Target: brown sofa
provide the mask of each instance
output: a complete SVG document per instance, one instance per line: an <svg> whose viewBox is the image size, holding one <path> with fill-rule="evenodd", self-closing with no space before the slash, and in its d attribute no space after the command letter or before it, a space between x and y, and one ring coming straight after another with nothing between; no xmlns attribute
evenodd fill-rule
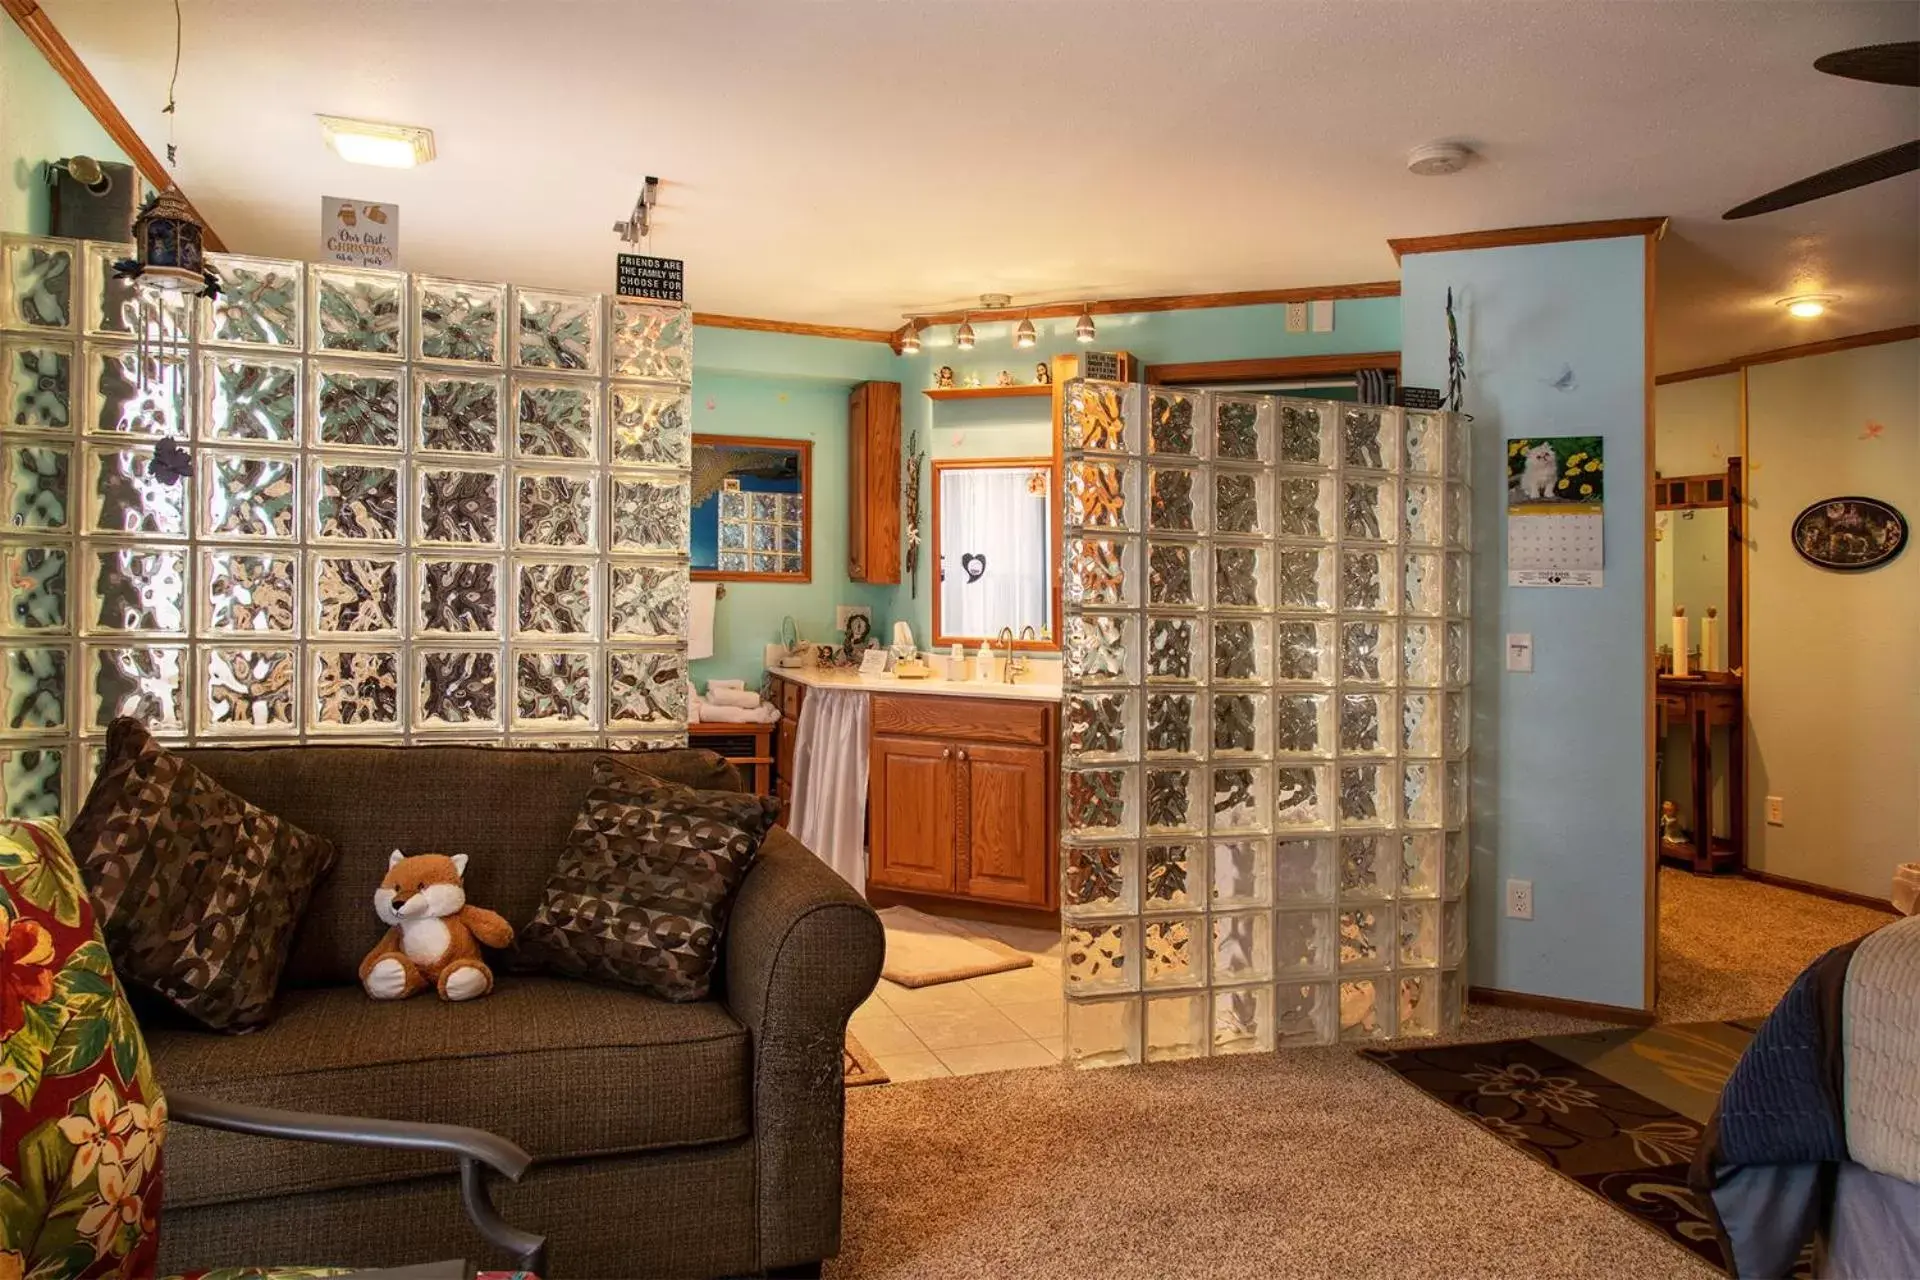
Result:
<svg viewBox="0 0 1920 1280"><path fill-rule="evenodd" d="M845 882L780 827L769 836L734 902L715 999L674 1005L632 990L514 972L502 958L494 993L470 1004L370 1001L355 984L357 964L383 932L370 903L392 849L469 854L468 894L517 926L530 918L587 788L596 751L346 745L190 750L182 754L239 794L340 846L340 857L306 917L283 979L275 1020L260 1033L233 1038L143 1017L161 1085L242 1104L477 1126L509 1138L536 1158L520 1183L496 1187L496 1201L509 1223L548 1236L551 1278L712 1276L807 1268L838 1251L843 1120L842 1045L848 1016L876 985L885 943L877 916ZM461 1210L451 1161L403 1151L339 1148L178 1127L169 1136L161 1266L167 1272L278 1258L372 1267L458 1256L496 1262ZM692 786L739 788L733 768L707 751L648 755L649 769Z"/></svg>

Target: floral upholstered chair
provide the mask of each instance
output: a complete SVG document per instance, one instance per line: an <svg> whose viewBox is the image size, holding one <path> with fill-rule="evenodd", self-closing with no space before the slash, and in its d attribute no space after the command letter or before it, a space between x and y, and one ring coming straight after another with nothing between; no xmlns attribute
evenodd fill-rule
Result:
<svg viewBox="0 0 1920 1280"><path fill-rule="evenodd" d="M181 1094L169 1101L158 1087L134 1014L117 980L77 866L55 823L0 819L0 1280L99 1280L108 1276L142 1280L156 1274L167 1125L175 1121L285 1138L435 1151L459 1157L465 1209L479 1231L533 1272L543 1264L544 1240L506 1225L490 1203L481 1164L516 1180L531 1162L523 1151L495 1135L462 1127L316 1115L235 1106ZM236 1269L201 1274L208 1280L290 1280L347 1274L337 1269Z"/></svg>

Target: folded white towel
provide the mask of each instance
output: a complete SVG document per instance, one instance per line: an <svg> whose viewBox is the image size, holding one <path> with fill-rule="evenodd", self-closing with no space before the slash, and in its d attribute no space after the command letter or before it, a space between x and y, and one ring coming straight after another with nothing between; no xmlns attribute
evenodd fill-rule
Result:
<svg viewBox="0 0 1920 1280"><path fill-rule="evenodd" d="M767 704L751 709L701 702L698 712L700 721L707 723L772 723L780 719L778 709Z"/></svg>
<svg viewBox="0 0 1920 1280"><path fill-rule="evenodd" d="M687 721L689 725L701 723L701 701L697 686L689 679L688 684L688 702Z"/></svg>
<svg viewBox="0 0 1920 1280"><path fill-rule="evenodd" d="M710 683L707 695L707 701L717 706L752 710L762 704L758 691L722 687L716 688Z"/></svg>
<svg viewBox="0 0 1920 1280"><path fill-rule="evenodd" d="M735 690L744 689L744 679L712 679L708 681L708 690L734 689Z"/></svg>

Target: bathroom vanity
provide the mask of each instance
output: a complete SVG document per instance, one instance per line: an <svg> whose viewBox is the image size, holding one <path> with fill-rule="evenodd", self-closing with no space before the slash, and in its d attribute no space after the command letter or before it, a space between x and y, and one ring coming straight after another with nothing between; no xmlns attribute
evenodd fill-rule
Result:
<svg viewBox="0 0 1920 1280"><path fill-rule="evenodd" d="M854 672L808 668L769 672L784 719L777 748L780 796L790 803L797 728L810 692L821 689L859 690L869 699L866 896L877 905L915 901L934 910L960 903L1008 910L1033 923L1058 909L1059 684L1031 676L1018 683L860 677Z"/></svg>

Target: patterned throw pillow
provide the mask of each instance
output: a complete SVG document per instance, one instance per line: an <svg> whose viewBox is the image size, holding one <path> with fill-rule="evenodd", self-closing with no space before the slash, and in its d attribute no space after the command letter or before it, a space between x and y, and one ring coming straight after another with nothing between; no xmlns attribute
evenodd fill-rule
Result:
<svg viewBox="0 0 1920 1280"><path fill-rule="evenodd" d="M114 963L124 981L158 995L210 1029L240 1033L266 1024L297 925L336 854L332 842L309 834L229 792L202 771L165 750L138 721L123 717L110 727L102 769L67 836L84 872Z"/></svg>
<svg viewBox="0 0 1920 1280"><path fill-rule="evenodd" d="M73 1280L154 1275L167 1112L142 1037L100 936L81 876L52 819L0 821L0 1276L56 1276Z"/></svg>
<svg viewBox="0 0 1920 1280"><path fill-rule="evenodd" d="M777 813L777 801L736 792L696 790L639 776L604 758L596 763L593 784L536 914L519 935L521 960L572 976L631 985L673 1002L706 999L732 900Z"/></svg>

